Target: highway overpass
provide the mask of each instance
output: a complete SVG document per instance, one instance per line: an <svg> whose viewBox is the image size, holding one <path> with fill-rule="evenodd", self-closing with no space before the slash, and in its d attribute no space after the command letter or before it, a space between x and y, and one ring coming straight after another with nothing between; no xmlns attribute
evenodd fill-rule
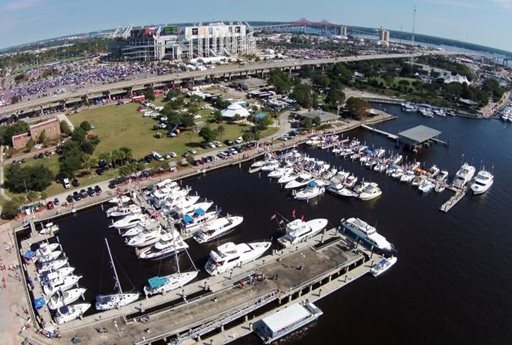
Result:
<svg viewBox="0 0 512 345"><path fill-rule="evenodd" d="M12 114L22 114L41 110L86 98L92 99L131 90L139 90L152 86L156 87L181 82L199 80L206 78L227 78L243 76L261 76L276 68L292 71L303 66L318 66L340 62L347 62L369 60L406 58L430 55L454 55L458 53L435 50L430 50L416 53L402 54L387 54L352 56L320 59L285 60L277 60L240 65L223 65L216 68L203 71L189 71L122 81L106 84L98 84L68 93L57 94L45 97L32 99L6 106L0 107L0 117L10 116Z"/></svg>

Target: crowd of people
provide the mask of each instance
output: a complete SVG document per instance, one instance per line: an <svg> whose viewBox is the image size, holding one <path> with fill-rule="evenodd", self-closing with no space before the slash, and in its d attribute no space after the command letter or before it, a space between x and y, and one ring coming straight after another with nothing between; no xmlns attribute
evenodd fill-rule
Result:
<svg viewBox="0 0 512 345"><path fill-rule="evenodd" d="M73 92L79 89L97 84L102 84L125 80L140 76L144 77L149 75L160 74L162 69L160 67L148 64L132 63L119 63L74 62L70 63L64 63L41 67L24 73L24 77L16 82L13 76L4 81L4 86L2 90L0 87L0 106L11 104L14 95L19 101L25 101L34 98L39 98L61 93Z"/></svg>

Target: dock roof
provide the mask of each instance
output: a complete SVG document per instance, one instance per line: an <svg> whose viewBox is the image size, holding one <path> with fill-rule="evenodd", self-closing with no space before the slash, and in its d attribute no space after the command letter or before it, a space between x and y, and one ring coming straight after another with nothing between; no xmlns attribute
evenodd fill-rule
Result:
<svg viewBox="0 0 512 345"><path fill-rule="evenodd" d="M438 136L441 132L432 128L422 125L420 125L413 128L398 133L399 137L413 142L419 144L427 141Z"/></svg>
<svg viewBox="0 0 512 345"><path fill-rule="evenodd" d="M305 307L298 303L291 305L280 311L276 313L262 319L263 322L274 334L291 325L303 319L307 318L310 314Z"/></svg>

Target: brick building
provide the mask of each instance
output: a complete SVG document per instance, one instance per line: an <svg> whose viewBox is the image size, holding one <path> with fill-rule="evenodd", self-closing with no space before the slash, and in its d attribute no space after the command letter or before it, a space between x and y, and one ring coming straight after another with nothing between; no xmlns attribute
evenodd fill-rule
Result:
<svg viewBox="0 0 512 345"><path fill-rule="evenodd" d="M60 121L56 118L52 119L35 124L29 127L29 132L16 135L12 137L12 144L15 149L23 149L31 138L36 143L42 132L45 132L45 135L48 140L58 140L61 134L60 127Z"/></svg>

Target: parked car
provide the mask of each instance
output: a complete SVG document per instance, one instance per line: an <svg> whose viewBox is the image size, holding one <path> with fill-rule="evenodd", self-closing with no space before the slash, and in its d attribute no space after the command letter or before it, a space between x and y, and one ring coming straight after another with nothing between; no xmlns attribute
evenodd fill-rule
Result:
<svg viewBox="0 0 512 345"><path fill-rule="evenodd" d="M48 201L46 204L46 208L49 210L52 210L54 207L54 203L52 201Z"/></svg>
<svg viewBox="0 0 512 345"><path fill-rule="evenodd" d="M100 186L98 185L97 184L94 188L95 191L97 195L101 194L102 190Z"/></svg>
<svg viewBox="0 0 512 345"><path fill-rule="evenodd" d="M67 196L66 199L67 202L70 203L74 201L73 194L72 196L71 194Z"/></svg>
<svg viewBox="0 0 512 345"><path fill-rule="evenodd" d="M225 140L224 143L229 146L233 145L235 143L231 140Z"/></svg>
<svg viewBox="0 0 512 345"><path fill-rule="evenodd" d="M115 181L113 180L109 182L108 187L111 189L115 189L117 185Z"/></svg>
<svg viewBox="0 0 512 345"><path fill-rule="evenodd" d="M79 201L81 200L81 196L76 190L73 194L73 200L75 201Z"/></svg>
<svg viewBox="0 0 512 345"><path fill-rule="evenodd" d="M81 189L80 192L80 196L83 198L87 198L88 196L87 190L83 189Z"/></svg>
<svg viewBox="0 0 512 345"><path fill-rule="evenodd" d="M54 198L53 203L55 206L59 206L60 204L60 200L58 198Z"/></svg>
<svg viewBox="0 0 512 345"><path fill-rule="evenodd" d="M81 186L80 185L79 181L75 178L73 178L71 184L75 187Z"/></svg>

